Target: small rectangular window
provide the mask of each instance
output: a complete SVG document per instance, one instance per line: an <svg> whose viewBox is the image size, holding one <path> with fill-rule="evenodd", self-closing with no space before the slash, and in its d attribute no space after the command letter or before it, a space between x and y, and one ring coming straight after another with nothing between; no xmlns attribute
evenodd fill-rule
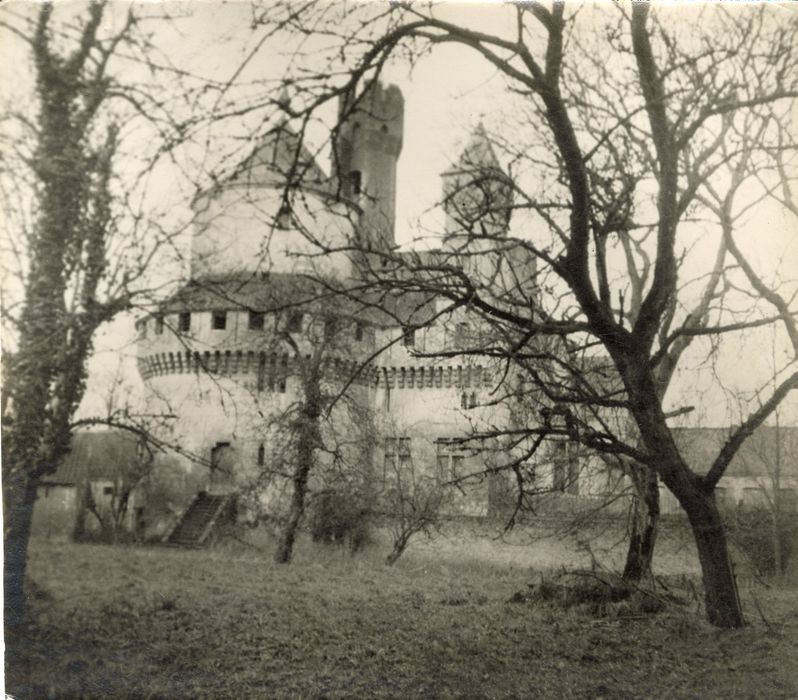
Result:
<svg viewBox="0 0 798 700"><path fill-rule="evenodd" d="M332 318L327 318L324 323L324 337L327 341L333 339L336 333L336 319Z"/></svg>
<svg viewBox="0 0 798 700"><path fill-rule="evenodd" d="M213 330L224 330L226 327L226 323L227 315L225 311L215 311L212 315L212 326Z"/></svg>
<svg viewBox="0 0 798 700"><path fill-rule="evenodd" d="M403 345L408 348L415 348L415 329L409 327L404 329L403 334Z"/></svg>
<svg viewBox="0 0 798 700"><path fill-rule="evenodd" d="M164 318L161 314L155 317L155 334L160 336L163 332L164 328Z"/></svg>
<svg viewBox="0 0 798 700"><path fill-rule="evenodd" d="M300 333L302 330L303 314L300 312L292 312L289 316L287 322L286 331L290 333Z"/></svg>
<svg viewBox="0 0 798 700"><path fill-rule="evenodd" d="M251 311L249 313L249 329L255 331L263 331L265 323L265 315L263 312Z"/></svg>
<svg viewBox="0 0 798 700"><path fill-rule="evenodd" d="M104 486L103 489L103 494L113 496L115 490L113 486Z"/></svg>
<svg viewBox="0 0 798 700"><path fill-rule="evenodd" d="M179 315L179 332L188 332L191 327L191 312L181 312Z"/></svg>
<svg viewBox="0 0 798 700"><path fill-rule="evenodd" d="M355 170L350 172L350 179L352 194L356 196L360 195L362 190L362 175L361 171Z"/></svg>
<svg viewBox="0 0 798 700"><path fill-rule="evenodd" d="M287 202L283 202L275 218L275 228L282 230L284 230L292 228L294 224L293 214L290 206Z"/></svg>

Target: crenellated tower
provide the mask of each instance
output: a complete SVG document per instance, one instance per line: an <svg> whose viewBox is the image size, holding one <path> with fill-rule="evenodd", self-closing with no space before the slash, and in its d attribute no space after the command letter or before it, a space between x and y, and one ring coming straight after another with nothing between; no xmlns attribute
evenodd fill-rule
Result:
<svg viewBox="0 0 798 700"><path fill-rule="evenodd" d="M360 220L360 233L362 242L375 248L394 246L394 236L396 201L396 180L397 164L403 141L404 99L400 90L394 85L384 86L376 81L371 83L361 95L353 101L343 99L339 105L339 131L336 143L336 157L342 195L358 204L362 212Z"/></svg>

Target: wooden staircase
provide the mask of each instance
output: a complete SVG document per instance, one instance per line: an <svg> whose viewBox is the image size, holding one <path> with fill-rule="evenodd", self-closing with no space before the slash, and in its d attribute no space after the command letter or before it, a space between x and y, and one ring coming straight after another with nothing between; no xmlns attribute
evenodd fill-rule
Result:
<svg viewBox="0 0 798 700"><path fill-rule="evenodd" d="M201 492L195 498L170 533L165 537L164 542L170 545L179 546L199 546L205 542L216 524L227 516L231 515L232 497L228 495L215 495Z"/></svg>

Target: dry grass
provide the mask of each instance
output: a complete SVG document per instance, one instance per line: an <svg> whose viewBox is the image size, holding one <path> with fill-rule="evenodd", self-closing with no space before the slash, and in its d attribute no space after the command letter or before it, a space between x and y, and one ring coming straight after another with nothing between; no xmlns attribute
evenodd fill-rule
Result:
<svg viewBox="0 0 798 700"><path fill-rule="evenodd" d="M32 549L31 575L43 592L35 601L36 621L18 658L9 658L6 689L17 698L55 697L352 698L388 697L549 698L798 698L798 612L795 608L796 590L782 586L754 591L767 625L748 599L749 628L723 633L706 625L694 610L670 609L660 614L623 616L622 610L597 618L577 609L564 610L539 602L509 602L515 593L540 577L528 568L439 556L434 547L413 552L391 569L381 564L382 548L356 557L303 544L293 565L277 568L267 555L241 548L206 551L35 543Z"/></svg>

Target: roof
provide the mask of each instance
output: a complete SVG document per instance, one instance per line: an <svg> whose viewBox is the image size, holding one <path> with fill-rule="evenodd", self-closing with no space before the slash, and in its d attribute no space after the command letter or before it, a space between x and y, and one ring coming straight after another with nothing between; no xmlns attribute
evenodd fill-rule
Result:
<svg viewBox="0 0 798 700"><path fill-rule="evenodd" d="M91 480L114 480L124 475L139 463L138 436L126 431L98 431L96 432L79 432L73 435L70 452L66 455L54 473L46 475L41 479L42 483L49 484L72 485L78 484L87 477Z"/></svg>
<svg viewBox="0 0 798 700"><path fill-rule="evenodd" d="M798 477L798 427L763 425L756 429L752 435L742 444L726 471L726 476L765 476L774 474L777 465L783 477ZM672 432L678 447L684 459L693 470L699 473L706 473L731 433L733 428L674 428Z"/></svg>
<svg viewBox="0 0 798 700"><path fill-rule="evenodd" d="M213 196L217 189L230 185L246 184L248 186L283 186L290 182L295 184L300 183L308 189L327 193L331 187L329 179L295 131L284 121L277 124L267 131L254 146L250 154L239 163L229 174L195 196L195 202L205 195Z"/></svg>
<svg viewBox="0 0 798 700"><path fill-rule="evenodd" d="M469 140L456 163L442 174L448 175L466 172L485 171L505 175L496 155L489 136L486 131L484 125L480 122L472 133Z"/></svg>
<svg viewBox="0 0 798 700"><path fill-rule="evenodd" d="M161 305L160 313L173 313L182 311L247 310L276 313L285 308L304 306L323 306L325 302L334 301L337 314L351 317L377 325L388 326L407 323L419 325L434 313L429 303L434 299L431 294L414 291L390 292L374 288L348 293L344 290L339 292L303 275L286 273L274 273L265 275L234 275L212 279L192 280Z"/></svg>

